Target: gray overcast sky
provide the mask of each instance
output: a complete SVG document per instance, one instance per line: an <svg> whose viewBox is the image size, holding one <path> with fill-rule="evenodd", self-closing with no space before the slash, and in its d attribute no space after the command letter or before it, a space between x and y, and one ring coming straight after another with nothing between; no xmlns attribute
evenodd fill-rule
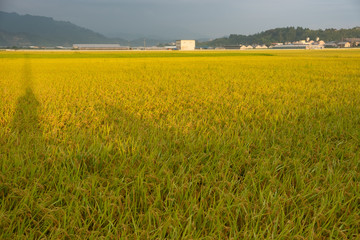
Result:
<svg viewBox="0 0 360 240"><path fill-rule="evenodd" d="M277 27L294 26L308 27L313 29L326 28L347 28L360 26L360 0L254 0L250 1L232 0L100 0L0 0L0 9L4 11L52 17L57 20L65 20L107 35L122 35L119 33L126 33L170 37L190 37L191 33L195 38L202 37L218 37L231 34L250 34Z"/></svg>

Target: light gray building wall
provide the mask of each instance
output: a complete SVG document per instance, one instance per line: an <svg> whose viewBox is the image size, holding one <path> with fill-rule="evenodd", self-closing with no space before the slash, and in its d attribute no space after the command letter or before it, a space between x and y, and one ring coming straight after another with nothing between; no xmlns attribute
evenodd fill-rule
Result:
<svg viewBox="0 0 360 240"><path fill-rule="evenodd" d="M195 50L195 40L177 40L176 43L176 48L179 50Z"/></svg>
<svg viewBox="0 0 360 240"><path fill-rule="evenodd" d="M121 46L118 44L73 44L73 49L84 50L126 50L130 48L126 46Z"/></svg>

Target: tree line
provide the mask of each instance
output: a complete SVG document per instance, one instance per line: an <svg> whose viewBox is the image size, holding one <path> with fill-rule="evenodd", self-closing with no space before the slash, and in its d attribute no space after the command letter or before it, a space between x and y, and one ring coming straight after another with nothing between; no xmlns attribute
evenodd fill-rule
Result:
<svg viewBox="0 0 360 240"><path fill-rule="evenodd" d="M204 46L215 47L229 45L243 45L262 44L269 45L275 42L292 42L300 40L304 40L309 37L310 39L314 40L318 37L322 40L326 42L331 41L342 41L346 38L360 38L360 27L356 27L349 29L339 29L331 28L323 30L322 29L316 30L312 30L308 28L296 27L286 27L284 28L278 28L265 31L256 34L250 35L244 35L232 34L227 37L219 38L211 41L205 42L201 42L197 43L197 46Z"/></svg>

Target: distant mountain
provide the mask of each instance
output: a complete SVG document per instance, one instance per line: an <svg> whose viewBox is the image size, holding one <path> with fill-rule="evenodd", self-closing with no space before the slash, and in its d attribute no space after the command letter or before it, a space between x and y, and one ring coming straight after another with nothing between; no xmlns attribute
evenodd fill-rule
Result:
<svg viewBox="0 0 360 240"><path fill-rule="evenodd" d="M125 44L129 42L118 38L114 39L108 38L91 30L87 29L65 21L57 21L52 18L39 16L25 15L20 15L16 13L8 13L0 11L0 46L27 46L31 45L46 46L54 46L58 45L67 46L71 46L75 43L116 43Z"/></svg>
<svg viewBox="0 0 360 240"><path fill-rule="evenodd" d="M345 38L360 38L360 27L357 27L349 29L338 29L312 30L308 28L296 27L287 27L285 28L278 28L269 30L259 33L251 35L242 35L232 34L228 37L218 38L211 41L197 43L197 46L211 46L213 47L229 45L237 45L242 44L246 45L257 44L264 44L269 45L275 42L291 42L299 40L304 40L308 37L314 41L318 36L321 40L328 41L341 41Z"/></svg>
<svg viewBox="0 0 360 240"><path fill-rule="evenodd" d="M67 21L58 21L48 17L25 15L20 15L16 13L8 13L0 11L0 46L6 46L10 47L15 46L29 46L33 45L40 46L71 46L75 43L116 43L128 46L143 46L145 38L147 46L166 44L166 42L172 42L177 39L170 40L144 37L138 37L141 35L133 35L134 39L111 38L82 27L76 25ZM232 34L227 37L218 38L210 41L198 41L197 46L207 46L214 47L227 45L252 44L270 44L274 42L291 42L308 38L309 37L314 40L318 37L322 40L327 41L341 41L345 38L360 38L360 27L349 29L338 29L312 30L307 28L297 27L288 27L284 28L278 28L251 35L244 35ZM185 37L187 35L179 30L179 35Z"/></svg>

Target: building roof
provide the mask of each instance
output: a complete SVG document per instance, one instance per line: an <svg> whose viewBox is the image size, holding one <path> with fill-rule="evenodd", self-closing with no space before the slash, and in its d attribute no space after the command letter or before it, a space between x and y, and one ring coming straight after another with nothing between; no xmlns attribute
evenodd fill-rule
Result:
<svg viewBox="0 0 360 240"><path fill-rule="evenodd" d="M344 40L346 41L353 42L360 42L360 38L345 38Z"/></svg>
<svg viewBox="0 0 360 240"><path fill-rule="evenodd" d="M300 44L290 44L288 45L278 45L271 47L274 49L305 49L310 45Z"/></svg>

